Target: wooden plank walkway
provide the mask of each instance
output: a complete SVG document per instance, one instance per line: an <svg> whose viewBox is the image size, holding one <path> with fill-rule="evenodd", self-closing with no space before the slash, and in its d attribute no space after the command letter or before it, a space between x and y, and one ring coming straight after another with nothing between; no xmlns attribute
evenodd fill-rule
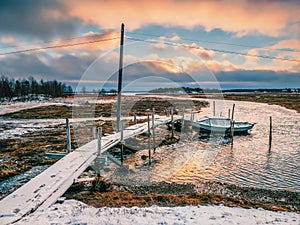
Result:
<svg viewBox="0 0 300 225"><path fill-rule="evenodd" d="M12 193L0 201L0 224L7 224L15 222L39 209L44 209L56 202L59 197L63 195L72 184L75 179L97 158L97 140L94 140L73 151L58 161L46 170ZM148 128L147 123L138 124L131 126L125 129L123 134L125 139L135 136L142 133L147 132ZM101 154L120 142L121 137L120 132L102 138L102 147ZM171 118L166 118L162 119L156 119L153 126L156 126L169 122Z"/></svg>

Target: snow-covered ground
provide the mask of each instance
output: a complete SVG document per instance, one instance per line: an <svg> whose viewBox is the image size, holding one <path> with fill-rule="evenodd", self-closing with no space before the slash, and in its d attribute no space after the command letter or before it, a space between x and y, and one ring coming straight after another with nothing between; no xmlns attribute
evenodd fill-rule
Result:
<svg viewBox="0 0 300 225"><path fill-rule="evenodd" d="M124 225L141 224L204 224L204 225L217 224L227 225L238 224L244 225L251 224L269 224L300 225L300 214L285 212L274 212L261 209L251 209L233 208L222 206L198 206L176 207L162 207L154 206L146 208L140 208L136 207L128 208L107 208L109 207L97 208L91 207L81 202L74 200L68 200L61 204L55 204L45 210L38 211L24 218L16 224L87 224L120 224Z"/></svg>

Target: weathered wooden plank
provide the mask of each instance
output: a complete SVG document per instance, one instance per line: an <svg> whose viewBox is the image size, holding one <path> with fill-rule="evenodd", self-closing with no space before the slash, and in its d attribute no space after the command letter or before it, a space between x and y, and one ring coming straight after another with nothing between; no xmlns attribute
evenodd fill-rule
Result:
<svg viewBox="0 0 300 225"><path fill-rule="evenodd" d="M70 153L58 161L46 170L12 193L0 201L0 224L6 224L18 221L25 216L39 209L43 209L48 207L52 204L71 186L74 181L96 158L98 153L97 150L97 140L93 140ZM102 138L101 145L102 145L101 154L120 142L120 132ZM141 124L137 124L129 127L124 130L124 140L147 131L147 123L143 123ZM167 118L165 119L160 119L155 121L154 126L158 126L171 120Z"/></svg>

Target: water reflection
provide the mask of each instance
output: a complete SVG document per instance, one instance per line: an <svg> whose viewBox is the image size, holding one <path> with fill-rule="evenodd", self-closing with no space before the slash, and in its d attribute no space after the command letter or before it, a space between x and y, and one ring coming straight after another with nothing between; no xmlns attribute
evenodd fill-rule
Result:
<svg viewBox="0 0 300 225"><path fill-rule="evenodd" d="M194 153L193 157L172 176L170 180L177 182L191 182L196 183L200 179L206 179L237 184L243 186L250 186L273 189L285 189L300 192L300 139L298 138L300 133L300 115L295 112L278 106L244 102L236 102L236 119L242 121L248 121L252 123L257 123L252 131L246 135L235 136L232 144L231 139L221 136L216 136L210 137L206 134L201 134L198 140L194 140L193 145L185 145L185 151L191 151ZM269 115L272 115L273 121L273 141L271 150L269 150L268 140L269 120ZM209 109L205 109L199 117L210 114ZM232 102L226 102L228 109Z"/></svg>

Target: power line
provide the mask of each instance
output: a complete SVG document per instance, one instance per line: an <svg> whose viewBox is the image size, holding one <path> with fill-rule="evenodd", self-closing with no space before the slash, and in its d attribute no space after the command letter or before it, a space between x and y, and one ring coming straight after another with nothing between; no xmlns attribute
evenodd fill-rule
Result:
<svg viewBox="0 0 300 225"><path fill-rule="evenodd" d="M152 40L148 40L136 38L127 37L127 39L137 41L139 41L151 43L161 43L172 46L184 47L185 48L205 50L209 50L217 52L232 54L247 56L260 58L271 59L286 61L296 62L300 63L300 60L298 59L290 59L278 57L275 57L263 55L252 54L240 52L231 51L227 50L223 50L212 48L201 47L188 45L184 43L173 42L169 42Z"/></svg>
<svg viewBox="0 0 300 225"><path fill-rule="evenodd" d="M29 48L28 46L38 45L43 44L47 44L54 43L60 41L58 42L63 42L77 39L94 38L103 36L103 34L92 34L94 35L81 36L83 35L79 36L76 36L64 39L56 40L41 41L37 41L34 43L26 45L21 45L23 46L17 45L11 45L7 47L1 47L1 49L10 49L20 47Z"/></svg>
<svg viewBox="0 0 300 225"><path fill-rule="evenodd" d="M252 45L237 44L225 42L210 41L201 39L192 39L184 38L180 37L181 40L195 42L201 42L215 44L220 44L234 46L242 47L253 48L268 50L278 51L291 52L300 52L300 51L289 49L273 49L265 47L260 47ZM139 35L153 37L161 38L162 36L163 35L158 35L146 33L130 32L125 32L127 33L137 35ZM168 39L173 38L167 36Z"/></svg>
<svg viewBox="0 0 300 225"><path fill-rule="evenodd" d="M66 47L70 47L75 46L89 44L95 43L108 41L112 40L119 39L119 37L116 37L112 38L104 39L89 41L76 43L70 44L65 44L50 46L42 47L38 47L29 49L14 51L2 53L0 53L0 55L5 55L16 54L28 52L43 50L50 49Z"/></svg>

